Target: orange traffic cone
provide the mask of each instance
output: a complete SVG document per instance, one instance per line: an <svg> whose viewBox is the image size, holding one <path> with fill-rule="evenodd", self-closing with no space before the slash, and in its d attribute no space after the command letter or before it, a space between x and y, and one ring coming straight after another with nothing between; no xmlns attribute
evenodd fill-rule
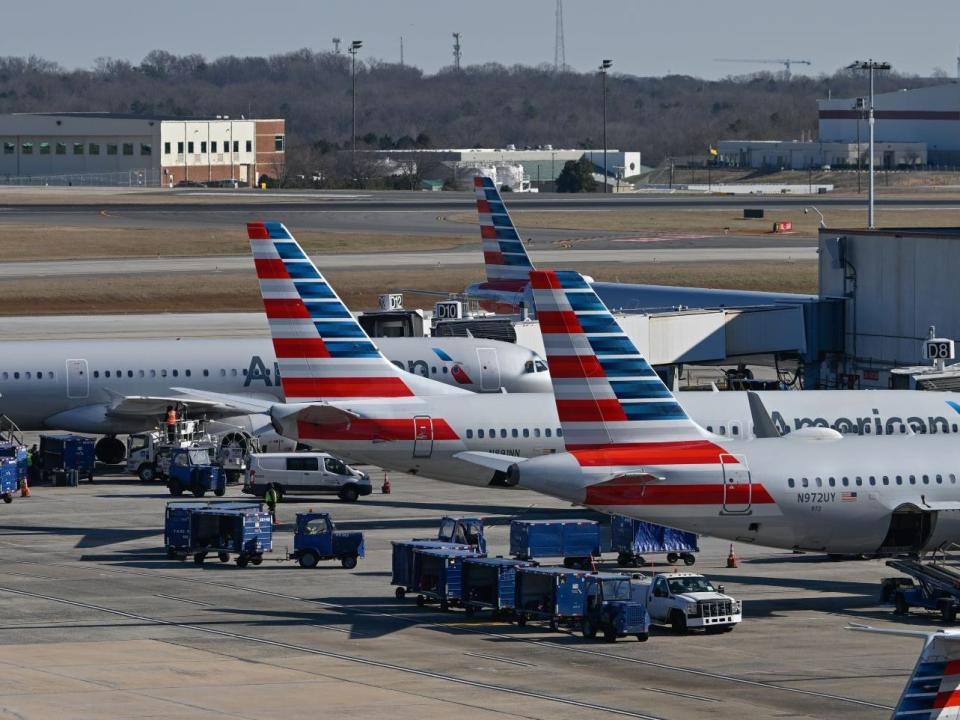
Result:
<svg viewBox="0 0 960 720"><path fill-rule="evenodd" d="M390 494L392 489L390 480L387 472L385 470L384 475L384 479L381 490L382 494Z"/></svg>
<svg viewBox="0 0 960 720"><path fill-rule="evenodd" d="M25 477L22 481L20 489L21 491L21 497L30 497L31 494L28 483L28 479Z"/></svg>
<svg viewBox="0 0 960 720"><path fill-rule="evenodd" d="M730 546L729 554L727 558L726 565L727 568L738 568L738 560L734 548L733 543Z"/></svg>

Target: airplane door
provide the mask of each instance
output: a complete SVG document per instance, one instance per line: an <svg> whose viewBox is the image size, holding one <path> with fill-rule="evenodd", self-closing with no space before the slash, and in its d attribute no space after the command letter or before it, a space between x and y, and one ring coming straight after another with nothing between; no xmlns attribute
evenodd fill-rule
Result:
<svg viewBox="0 0 960 720"><path fill-rule="evenodd" d="M501 383L500 372L496 348L478 348L477 352L481 375L481 392L494 392L499 390Z"/></svg>
<svg viewBox="0 0 960 720"><path fill-rule="evenodd" d="M89 394L89 380L88 365L86 359L66 359L66 380L67 398L86 398Z"/></svg>
<svg viewBox="0 0 960 720"><path fill-rule="evenodd" d="M723 477L723 497L722 514L751 514L752 490L750 473L745 457L727 454L721 454L720 458Z"/></svg>
<svg viewBox="0 0 960 720"><path fill-rule="evenodd" d="M416 416L414 419L414 439L413 458L427 458L431 456L433 447L433 430L432 419L428 416Z"/></svg>

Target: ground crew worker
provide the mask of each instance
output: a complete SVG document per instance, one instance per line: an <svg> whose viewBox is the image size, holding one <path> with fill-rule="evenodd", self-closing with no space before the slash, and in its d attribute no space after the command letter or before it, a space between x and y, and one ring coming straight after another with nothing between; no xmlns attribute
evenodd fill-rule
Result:
<svg viewBox="0 0 960 720"><path fill-rule="evenodd" d="M168 441L174 442L176 438L176 432L177 416L176 411L172 405L168 405L166 409L166 417L165 422L167 430Z"/></svg>
<svg viewBox="0 0 960 720"><path fill-rule="evenodd" d="M37 484L40 471L40 460L38 447L35 443L29 450L27 455L28 475L28 482L31 486Z"/></svg>
<svg viewBox="0 0 960 720"><path fill-rule="evenodd" d="M265 503L266 503L271 514L273 524L277 524L276 507L278 500L278 495L273 485L270 485L267 489L264 496Z"/></svg>

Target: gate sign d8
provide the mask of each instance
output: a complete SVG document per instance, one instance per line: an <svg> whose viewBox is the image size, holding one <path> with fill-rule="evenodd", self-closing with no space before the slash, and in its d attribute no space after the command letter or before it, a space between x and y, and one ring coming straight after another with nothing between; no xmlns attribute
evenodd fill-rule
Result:
<svg viewBox="0 0 960 720"><path fill-rule="evenodd" d="M955 358L955 345L953 340L942 338L934 338L925 341L924 346L924 358L928 360L948 360Z"/></svg>

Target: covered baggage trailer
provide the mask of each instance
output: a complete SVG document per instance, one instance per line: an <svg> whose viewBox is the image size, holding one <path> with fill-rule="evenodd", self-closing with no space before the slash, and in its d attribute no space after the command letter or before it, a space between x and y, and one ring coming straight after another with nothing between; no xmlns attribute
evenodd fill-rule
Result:
<svg viewBox="0 0 960 720"><path fill-rule="evenodd" d="M584 571L568 568L528 566L516 569L516 584L515 609L517 623L523 627L529 619L547 621L552 629L557 629L559 625L579 626L583 618L586 600L586 586L584 579L588 573Z"/></svg>
<svg viewBox="0 0 960 720"><path fill-rule="evenodd" d="M529 566L530 562L509 558L477 558L464 558L462 568L461 603L469 616L480 610L490 610L495 615L502 614L512 618L516 604L516 574L518 568Z"/></svg>
<svg viewBox="0 0 960 720"><path fill-rule="evenodd" d="M405 541L392 541L392 568L391 584L396 586L395 595L397 599L403 599L408 592L416 592L414 573L414 555L417 550L422 549L442 548L447 549L472 550L469 546L451 543L447 543L437 540L405 540Z"/></svg>
<svg viewBox="0 0 960 720"><path fill-rule="evenodd" d="M77 477L84 476L92 483L95 464L95 442L93 438L72 434L41 434L39 448L44 479L59 484L67 484L67 473L75 470Z"/></svg>
<svg viewBox="0 0 960 720"><path fill-rule="evenodd" d="M665 553L667 562L673 564L681 560L688 566L692 565L697 561L694 553L699 552L698 538L696 534L614 514L611 519L611 550L618 553L618 565L638 567L646 563L644 555Z"/></svg>
<svg viewBox="0 0 960 720"><path fill-rule="evenodd" d="M459 605L461 601L462 575L462 564L465 559L479 556L478 552L472 548L464 549L438 548L419 548L414 551L413 566L413 581L417 596L417 606L424 606L429 600L438 602L442 610L446 610L451 606Z"/></svg>
<svg viewBox="0 0 960 720"><path fill-rule="evenodd" d="M22 484L28 482L28 474L29 466L27 449L20 442L4 440L0 442L0 459L13 460L16 464L18 481Z"/></svg>
<svg viewBox="0 0 960 720"><path fill-rule="evenodd" d="M593 558L600 555L600 525L595 521L579 519L572 520L512 520L510 530L510 554L518 559L527 560L537 558L560 557L564 558L564 566L570 568L590 568Z"/></svg>
<svg viewBox="0 0 960 720"><path fill-rule="evenodd" d="M8 458L2 458L0 461L0 498L2 498L3 502L8 504L12 502L13 497L19 486L18 469L18 465L16 459Z"/></svg>
<svg viewBox="0 0 960 720"><path fill-rule="evenodd" d="M236 502L216 503L190 502L168 502L166 510L164 539L168 557L184 559L192 554L195 564L202 564L209 554L216 554L221 562L228 562L233 554L238 567L245 567L250 563L260 565L263 559L263 554L272 550L272 517L260 504Z"/></svg>

